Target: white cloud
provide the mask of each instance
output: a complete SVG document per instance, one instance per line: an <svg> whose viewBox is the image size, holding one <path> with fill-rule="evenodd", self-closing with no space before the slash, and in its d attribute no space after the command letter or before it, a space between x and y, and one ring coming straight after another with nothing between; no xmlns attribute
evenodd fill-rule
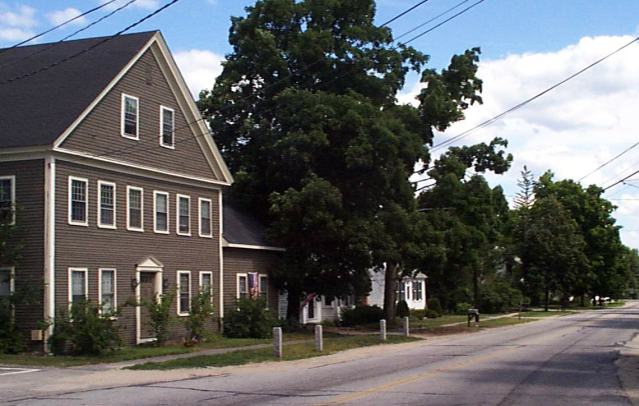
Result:
<svg viewBox="0 0 639 406"><path fill-rule="evenodd" d="M222 64L224 57L208 50L192 49L191 50L179 51L174 54L175 59L194 97L197 98L201 90L206 89L210 89L214 83L215 78L222 72Z"/></svg>
<svg viewBox="0 0 639 406"><path fill-rule="evenodd" d="M13 11L2 5L0 5L0 26L22 28L24 29L36 27L38 23L35 17L36 11L33 7L22 5L17 7L15 11Z"/></svg>
<svg viewBox="0 0 639 406"><path fill-rule="evenodd" d="M511 171L504 176L489 176L491 183L504 185L508 195L516 193L516 180L522 167L526 165L538 175L548 169L554 170L557 179L571 178L578 179L639 140L639 122L636 118L639 104L639 77L636 73L636 67L639 63L639 45L634 44L578 77L486 128L475 132L462 141L466 144L488 141L497 136L509 139L509 150L515 158ZM465 121L453 125L444 135L436 136L435 143L443 141L500 113L556 83L633 39L631 36L582 37L577 43L554 52L514 54L501 59L481 61L478 75L484 80L483 105L469 108ZM606 186L624 175L639 169L639 147L603 169L587 177L583 182ZM615 213L621 225L630 230L639 230L639 201L623 200L613 202L620 207ZM621 231L625 243L639 248L639 232ZM419 93L421 86L417 84L398 98L400 102L409 103ZM612 189L604 196L611 196L616 190Z"/></svg>
<svg viewBox="0 0 639 406"><path fill-rule="evenodd" d="M80 15L82 11L72 7L61 10L57 10L46 14L47 18L52 25L58 25L64 23L64 22ZM77 18L68 24L82 25L87 22L85 16Z"/></svg>
<svg viewBox="0 0 639 406"><path fill-rule="evenodd" d="M23 41L35 35L33 31L16 28L0 28L0 40L15 42Z"/></svg>
<svg viewBox="0 0 639 406"><path fill-rule="evenodd" d="M131 7L135 7L150 10L155 9L159 7L159 0L137 0L127 7L127 8ZM122 6L130 0L117 0L110 4L105 7L106 10L114 10ZM99 4L105 4L111 0L99 0Z"/></svg>

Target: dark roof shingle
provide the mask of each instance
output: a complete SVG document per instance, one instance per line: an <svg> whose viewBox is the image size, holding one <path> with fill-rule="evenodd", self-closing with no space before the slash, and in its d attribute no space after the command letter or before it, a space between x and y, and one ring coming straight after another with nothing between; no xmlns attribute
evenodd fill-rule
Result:
<svg viewBox="0 0 639 406"><path fill-rule="evenodd" d="M151 38L157 31L152 31L118 36L77 57L72 56L104 40L106 37L68 41L57 44L45 44L19 47L0 52L0 99L2 103L0 110L0 148L50 145L54 141L64 132ZM44 71L7 83L13 79L38 70L70 57L72 58Z"/></svg>
<svg viewBox="0 0 639 406"><path fill-rule="evenodd" d="M249 214L238 209L224 201L223 210L223 236L229 243L259 246L271 246L266 237L266 227Z"/></svg>

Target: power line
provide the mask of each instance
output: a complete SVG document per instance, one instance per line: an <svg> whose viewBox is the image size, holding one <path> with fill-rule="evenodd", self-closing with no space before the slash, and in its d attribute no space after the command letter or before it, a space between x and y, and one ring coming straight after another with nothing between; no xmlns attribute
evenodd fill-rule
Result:
<svg viewBox="0 0 639 406"><path fill-rule="evenodd" d="M468 7L455 14L439 23L402 43L405 45L431 32L450 21L458 17L467 12L476 6L484 2L486 0L479 0Z"/></svg>
<svg viewBox="0 0 639 406"><path fill-rule="evenodd" d="M471 0L463 0L463 1L450 8L434 17L422 23L410 30L403 33L396 37L395 38L396 41L405 36L410 34L415 31L445 15L457 8Z"/></svg>
<svg viewBox="0 0 639 406"><path fill-rule="evenodd" d="M435 145L431 149L431 151L435 151L464 138L477 130L488 126L507 115L517 110L557 88L594 67L638 41L639 41L639 37L634 38L634 39L576 72L533 96L499 114L449 139Z"/></svg>
<svg viewBox="0 0 639 406"><path fill-rule="evenodd" d="M629 186L638 187L630 184L624 181L635 175L639 173L639 170L637 170L632 173L613 183L603 189L603 191L606 191L611 188L621 183L622 183L627 186Z"/></svg>
<svg viewBox="0 0 639 406"><path fill-rule="evenodd" d="M173 0L152 12L111 36L107 37L100 41L76 53L59 60L34 71L0 82L0 85L10 83L30 77L48 70L84 54L108 42L121 35L140 24L156 15L180 0Z"/></svg>
<svg viewBox="0 0 639 406"><path fill-rule="evenodd" d="M27 59L44 52L58 45L63 42L88 29L106 19L138 0L130 0L121 6L113 10L109 13L81 28L66 36L60 40L49 45L41 48L34 52L21 58L16 59L0 65L0 68L12 65L25 59Z"/></svg>
<svg viewBox="0 0 639 406"><path fill-rule="evenodd" d="M43 36L76 20L111 4L119 0L110 0L102 4L73 17L59 24L44 31L22 41L7 48L0 49L0 54L17 47L25 44L33 40Z"/></svg>
<svg viewBox="0 0 639 406"><path fill-rule="evenodd" d="M587 174L578 179L578 182L580 182L587 177L603 168L609 164L622 156L639 145L639 141L627 148L623 151L614 157L602 164L598 166L598 167Z"/></svg>
<svg viewBox="0 0 639 406"><path fill-rule="evenodd" d="M397 15L393 17L389 20L382 24L380 27L383 27L395 21L405 15L409 13L418 7L429 1L430 0L421 0L416 4L408 9Z"/></svg>

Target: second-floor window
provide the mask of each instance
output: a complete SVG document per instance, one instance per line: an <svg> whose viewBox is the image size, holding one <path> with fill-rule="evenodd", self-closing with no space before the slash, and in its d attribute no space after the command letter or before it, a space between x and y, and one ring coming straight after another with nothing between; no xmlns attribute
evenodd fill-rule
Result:
<svg viewBox="0 0 639 406"><path fill-rule="evenodd" d="M168 193L164 192L154 191L154 232L159 233L169 233L169 197Z"/></svg>
<svg viewBox="0 0 639 406"><path fill-rule="evenodd" d="M86 179L70 177L69 180L69 223L76 225L88 225L87 201L88 191L88 182Z"/></svg>
<svg viewBox="0 0 639 406"><path fill-rule="evenodd" d="M202 237L212 237L211 213L212 215L212 204L211 200L207 199L199 198L199 235Z"/></svg>
<svg viewBox="0 0 639 406"><path fill-rule="evenodd" d="M121 134L123 137L135 139L139 139L139 99L133 96L122 94L122 101Z"/></svg>
<svg viewBox="0 0 639 406"><path fill-rule="evenodd" d="M143 231L143 189L137 187L127 186L127 229L134 231Z"/></svg>
<svg viewBox="0 0 639 406"><path fill-rule="evenodd" d="M110 182L98 181L98 226L104 228L116 228L115 208L116 196L116 187L115 183Z"/></svg>
<svg viewBox="0 0 639 406"><path fill-rule="evenodd" d="M162 146L169 148L174 148L174 133L175 127L174 110L163 106L160 106L160 142Z"/></svg>
<svg viewBox="0 0 639 406"><path fill-rule="evenodd" d="M177 195L177 234L182 235L190 235L190 197L183 195Z"/></svg>
<svg viewBox="0 0 639 406"><path fill-rule="evenodd" d="M15 176L7 176L5 177L0 177L0 223L4 223L13 224L15 221Z"/></svg>

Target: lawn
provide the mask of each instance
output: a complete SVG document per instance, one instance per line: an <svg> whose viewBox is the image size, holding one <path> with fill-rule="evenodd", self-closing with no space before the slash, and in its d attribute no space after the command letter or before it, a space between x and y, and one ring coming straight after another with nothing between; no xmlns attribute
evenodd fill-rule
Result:
<svg viewBox="0 0 639 406"><path fill-rule="evenodd" d="M574 310L558 311L557 310L553 311L552 310L547 312L545 311L532 311L522 312L521 315L522 318L540 318L558 316L563 316L577 313Z"/></svg>
<svg viewBox="0 0 639 406"><path fill-rule="evenodd" d="M444 325L453 323L466 322L468 317L465 315L444 315L437 318L422 319L418 319L410 318L410 324L411 328L421 328L438 327Z"/></svg>
<svg viewBox="0 0 639 406"><path fill-rule="evenodd" d="M221 336L214 336L206 342L196 346L188 347L177 344L160 347L148 346L124 347L114 352L100 356L44 356L36 354L0 354L0 364L52 367L68 367L92 364L111 363L140 359L159 356L189 353L207 349L243 347L259 344L270 344L272 339L246 339L228 338ZM312 339L312 332L285 333L284 342L303 339Z"/></svg>
<svg viewBox="0 0 639 406"><path fill-rule="evenodd" d="M236 365L277 360L276 359L271 348L252 350L240 350L228 353L204 356L199 356L157 363L147 363L130 367L130 369L143 370L218 367ZM283 348L284 355L282 360L294 360L325 355L349 349L381 344L377 335L369 335L365 336L352 336L324 338L324 351L320 353L314 350L314 343L292 344ZM401 343L419 340L413 337L393 336L388 336L388 340L385 344Z"/></svg>

